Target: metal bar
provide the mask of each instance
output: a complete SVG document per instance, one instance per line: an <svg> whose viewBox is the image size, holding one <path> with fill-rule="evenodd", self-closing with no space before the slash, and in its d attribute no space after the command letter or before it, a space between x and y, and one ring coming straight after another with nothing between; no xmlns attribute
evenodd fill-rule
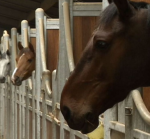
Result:
<svg viewBox="0 0 150 139"><path fill-rule="evenodd" d="M22 101L21 97L22 95L20 89L21 91L21 87L19 87L19 139L23 138L22 137L22 127L21 129L22 125Z"/></svg>
<svg viewBox="0 0 150 139"><path fill-rule="evenodd" d="M16 127L15 122L15 116L14 118L15 114L15 102L14 104L15 98L15 93L14 95L15 91L15 85L14 87L11 83L11 87L10 100L10 116L11 114L10 119L10 137L13 139L16 137L15 132L16 134L15 125ZM17 48L16 50L17 46L17 32L16 28L12 28L11 30L12 48L11 53L12 51L11 66L11 74L14 69L15 69L16 65L16 58Z"/></svg>
<svg viewBox="0 0 150 139"><path fill-rule="evenodd" d="M50 74L48 70L47 69L46 63L45 50L46 46L45 48L44 32L44 20L43 22L44 18L44 13L43 9L40 9L40 8L36 10L37 12L38 14L39 12L38 24L39 22L38 26L39 30L39 37L40 47L41 53L40 57L41 56L42 72L42 76L45 83L44 82L44 86L41 86L44 88L45 85L46 93L47 93L49 97L51 97L52 91L51 92L50 81Z"/></svg>
<svg viewBox="0 0 150 139"><path fill-rule="evenodd" d="M22 115L23 113L22 118L23 116L22 123L23 121L22 125L23 137L24 138L28 139L29 137L29 127L28 129L29 124L28 121L29 123L28 116L29 118L28 114L29 115L27 108L26 109L23 105L22 111ZM28 34L28 21L24 20L21 22L21 29L22 45L25 47L23 48L28 48L29 39ZM28 101L27 94L26 97L26 101L24 97L25 97L25 93L29 94L28 93L26 90L26 82L23 82L22 87L23 91L22 89L22 101L24 105L25 101L27 106L28 104L27 105Z"/></svg>
<svg viewBox="0 0 150 139"><path fill-rule="evenodd" d="M0 138L2 138L3 131L2 128L3 117L2 114L3 114L2 107L3 107L2 102L3 98L2 100L3 94L2 96L3 90L2 92L3 87L1 86L4 84L0 84Z"/></svg>
<svg viewBox="0 0 150 139"><path fill-rule="evenodd" d="M141 139L150 139L150 133L148 133L144 131L136 129L133 130L134 138Z"/></svg>
<svg viewBox="0 0 150 139"><path fill-rule="evenodd" d="M25 117L25 138L28 139L29 139L29 112L28 108L29 104L29 94L28 96L29 92L29 89L27 85L25 90L26 92L26 104Z"/></svg>
<svg viewBox="0 0 150 139"><path fill-rule="evenodd" d="M5 51L6 53L8 49L9 51L9 34L4 33L6 34L3 35L4 39L4 45Z"/></svg>
<svg viewBox="0 0 150 139"><path fill-rule="evenodd" d="M46 29L59 29L59 19L47 19L46 24Z"/></svg>
<svg viewBox="0 0 150 139"><path fill-rule="evenodd" d="M149 125L150 125L150 113L146 107L141 96L140 92L137 90L133 90L132 92L132 96L137 109L140 115L145 122Z"/></svg>
<svg viewBox="0 0 150 139"><path fill-rule="evenodd" d="M42 90L42 96L43 94L42 101L42 139L47 139L47 135L46 132L47 134L46 129L46 92L45 94L44 90Z"/></svg>
<svg viewBox="0 0 150 139"><path fill-rule="evenodd" d="M64 21L65 37L66 43L67 52L68 58L69 69L71 73L73 71L75 67L73 55L73 49L72 51L73 46L72 46L71 31L70 22L69 15L70 17L69 12L69 6L68 2L65 2L61 5L63 5L63 9Z"/></svg>
<svg viewBox="0 0 150 139"><path fill-rule="evenodd" d="M2 84L2 137L4 137L5 133L5 108L4 95L4 90L5 92L4 88L4 84Z"/></svg>
<svg viewBox="0 0 150 139"><path fill-rule="evenodd" d="M15 89L14 92L14 115L15 113L14 118L15 118L14 121L14 139L15 139L19 138L17 136L17 120L18 122L17 115L17 94L15 93L17 89L17 87L13 88Z"/></svg>
<svg viewBox="0 0 150 139"><path fill-rule="evenodd" d="M41 53L42 65L42 71L45 71L46 69L46 62L45 51L45 47L44 34L44 30L43 26L44 24L43 19L39 18L39 31L40 35L39 33L40 37L39 35L41 49Z"/></svg>
<svg viewBox="0 0 150 139"><path fill-rule="evenodd" d="M35 76L36 74L35 79L35 90L37 98L36 104L37 114L37 119L36 123L37 122L36 126L37 126L36 132L37 134L36 139L40 139L40 132L41 134L40 129L40 108L39 104L41 91L41 69L42 71L41 67L42 63L41 65L41 57L40 40L38 39L39 37L39 23L38 23L42 13L41 10L42 9L37 9L36 12L36 36L37 40L36 38L36 72Z"/></svg>
<svg viewBox="0 0 150 139"><path fill-rule="evenodd" d="M35 75L35 71L33 71L32 74L33 90L32 91L32 139L35 139L35 77L34 79Z"/></svg>
<svg viewBox="0 0 150 139"><path fill-rule="evenodd" d="M73 16L99 16L101 11L102 11L102 3L98 2L100 3L87 3L83 2L85 3L79 2L75 2L73 6Z"/></svg>
<svg viewBox="0 0 150 139"><path fill-rule="evenodd" d="M120 123L116 121L110 121L109 125L111 129L118 131L122 133L125 133L125 125Z"/></svg>
<svg viewBox="0 0 150 139"><path fill-rule="evenodd" d="M24 108L25 100L24 96L25 92L25 82L22 82L21 90L20 91L22 92L19 92L23 95L21 95L22 109L22 123L21 127L22 131L22 138L25 139L26 135L25 134L25 106Z"/></svg>
<svg viewBox="0 0 150 139"><path fill-rule="evenodd" d="M16 65L16 61L17 47L17 29L16 28L12 28L11 31L11 41L12 45L11 50L12 48L11 53L12 51L11 58L12 56L11 61L11 72L15 69Z"/></svg>
<svg viewBox="0 0 150 139"><path fill-rule="evenodd" d="M57 92L57 86L56 75L56 71L55 69L52 73L52 85L53 91L52 104L52 111L53 115L56 115L55 105L56 103L56 98L58 93ZM53 126L52 131L52 138L55 139L56 137L57 132L56 129L56 124L53 118L52 124L52 128Z"/></svg>
<svg viewBox="0 0 150 139"><path fill-rule="evenodd" d="M129 95L125 100L125 139L133 139L133 135L132 137L133 134L133 130L132 132L133 126L133 102L131 94L129 94Z"/></svg>
<svg viewBox="0 0 150 139"><path fill-rule="evenodd" d="M103 10L109 5L108 0L103 0L102 5L102 10Z"/></svg>
<svg viewBox="0 0 150 139"><path fill-rule="evenodd" d="M22 40L22 44L24 47L25 48L29 47L28 46L29 39L28 36L28 21L24 20L21 22L21 28Z"/></svg>
<svg viewBox="0 0 150 139"><path fill-rule="evenodd" d="M96 2L98 3L93 2L92 4L92 2L88 3L84 2L75 2L73 5L73 9L74 11L78 10L79 11L84 11L82 10L87 11L98 11L99 10L100 11L102 6L102 2Z"/></svg>
<svg viewBox="0 0 150 139"><path fill-rule="evenodd" d="M32 88L32 81L30 77L27 81L29 91L30 90L31 92Z"/></svg>

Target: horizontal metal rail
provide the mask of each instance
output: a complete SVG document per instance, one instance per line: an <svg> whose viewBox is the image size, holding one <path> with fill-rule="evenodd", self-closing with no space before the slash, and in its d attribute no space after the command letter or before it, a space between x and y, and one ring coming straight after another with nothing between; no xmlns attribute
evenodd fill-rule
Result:
<svg viewBox="0 0 150 139"><path fill-rule="evenodd" d="M138 111L144 121L149 125L150 125L150 113L146 107L141 96L140 92L137 90L133 90L132 92L132 96Z"/></svg>
<svg viewBox="0 0 150 139"><path fill-rule="evenodd" d="M83 2L84 3L80 2L74 2L73 7L73 16L99 16L101 11L102 11L102 2L89 3Z"/></svg>
<svg viewBox="0 0 150 139"><path fill-rule="evenodd" d="M68 58L69 68L71 73L73 71L75 67L74 63L73 52L72 47L73 49L71 35L71 30L69 16L70 18L69 11L69 6L68 2L64 2L63 5L63 10L64 20L64 24L65 36L66 46Z"/></svg>

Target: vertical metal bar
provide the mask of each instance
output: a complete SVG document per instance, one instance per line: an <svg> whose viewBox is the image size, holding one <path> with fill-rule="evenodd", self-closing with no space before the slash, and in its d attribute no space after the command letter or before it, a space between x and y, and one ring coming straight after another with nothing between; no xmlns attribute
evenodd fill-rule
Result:
<svg viewBox="0 0 150 139"><path fill-rule="evenodd" d="M102 5L102 10L103 10L109 5L108 0L103 0Z"/></svg>
<svg viewBox="0 0 150 139"><path fill-rule="evenodd" d="M3 115L2 111L3 113L2 108L2 94L3 90L2 92L3 87L2 89L2 84L0 84L0 136L2 139L2 133L3 135L2 130L2 124L3 120L2 117L3 119L2 113Z"/></svg>
<svg viewBox="0 0 150 139"><path fill-rule="evenodd" d="M133 119L132 114L133 102L132 98L132 94L130 94L125 100L125 139L133 139L133 130L132 117Z"/></svg>
<svg viewBox="0 0 150 139"><path fill-rule="evenodd" d="M27 132L25 132L26 136L25 134L26 138L27 139L29 139L29 107L28 109L29 105L29 89L27 85L26 87L26 114L25 118L26 116L25 124L26 122L26 126L25 129L26 127L25 131Z"/></svg>
<svg viewBox="0 0 150 139"><path fill-rule="evenodd" d="M59 27L60 27L59 30L60 34L59 35L60 44L59 42L59 52L58 67L57 77L58 79L58 92L56 100L58 103L60 100L61 92L65 83L66 77L66 61L65 61L67 57L66 54L66 46L65 48L66 44L65 39L63 39L65 34L64 25L64 21L63 8L62 3L66 0L59 0ZM64 120L62 115L61 114L60 120L61 124L60 125L60 139L64 139Z"/></svg>
<svg viewBox="0 0 150 139"><path fill-rule="evenodd" d="M40 47L39 43L40 45L40 40L38 39L39 37L39 18L41 18L45 15L43 15L43 10L39 8L39 9L36 10L36 79L35 84L36 88L35 88L37 99L36 103L37 113L37 139L40 139L40 112L39 114L40 108L39 103L40 99L41 89L41 56Z"/></svg>
<svg viewBox="0 0 150 139"><path fill-rule="evenodd" d="M45 52L47 52L47 31L46 27L47 23L47 18L48 17L44 16L44 34L45 38L44 36L45 48ZM47 63L47 59L45 59L46 61L45 62ZM45 54L45 56L46 56L46 55Z"/></svg>
<svg viewBox="0 0 150 139"><path fill-rule="evenodd" d="M4 107L5 105L4 110L4 116L5 114L4 121L4 138L6 138L7 126L7 78L6 76L6 80L4 84L3 83L4 87ZM7 34L7 30L3 36L4 36L4 43L5 53L8 49L9 51L8 45L9 35Z"/></svg>
<svg viewBox="0 0 150 139"><path fill-rule="evenodd" d="M56 96L57 94L57 88L56 84L57 86L56 77L56 71L55 69L52 73L52 86L53 90L52 103L52 109L53 115L56 115L55 112ZM56 130L56 124L54 120L52 122L52 138L55 139L56 137L56 133L57 135Z"/></svg>
<svg viewBox="0 0 150 139"><path fill-rule="evenodd" d="M4 96L5 110L5 115L4 113L5 117L5 122L4 120L5 126L5 133L4 138L6 138L7 126L7 97L6 99L7 95L7 90L6 86L7 88L6 83L5 81L5 89L4 93L5 91Z"/></svg>
<svg viewBox="0 0 150 139"><path fill-rule="evenodd" d="M5 108L5 114L4 112L5 118L4 122L5 124L5 133L4 138L8 139L6 138L8 138L6 133L8 132L8 128L7 130L8 127L8 123L7 118L8 120L7 116L8 118L8 112L7 114L8 110L7 111L8 107L7 102L8 90L9 92L8 87L8 78L6 78L6 81L4 85L4 94L5 100L4 98ZM3 35L4 37L4 43L5 53L8 49L9 51L9 34L8 36L7 32Z"/></svg>
<svg viewBox="0 0 150 139"><path fill-rule="evenodd" d="M42 99L42 139L47 139L47 135L46 132L47 134L46 129L46 106L47 108L46 103L46 94L44 90L42 90L42 96L43 94Z"/></svg>
<svg viewBox="0 0 150 139"><path fill-rule="evenodd" d="M32 96L32 139L35 139L35 70L32 74L32 81L33 85Z"/></svg>
<svg viewBox="0 0 150 139"><path fill-rule="evenodd" d="M73 43L73 32L74 20L73 11L73 7L74 3L73 0L69 0L68 2L70 3L70 23L71 33L71 37Z"/></svg>
<svg viewBox="0 0 150 139"><path fill-rule="evenodd" d="M26 123L27 125L25 118L26 120L25 108L26 110L25 105L25 101L26 103L25 98L26 88L26 84L27 83L23 82L21 87L22 87L21 93L22 95L22 127L21 125L22 131L22 137L23 139L27 137L25 136L28 136L28 128L26 131ZM28 38L27 34L28 26L28 21L24 20L21 22L21 36L22 44L24 47L28 47Z"/></svg>
<svg viewBox="0 0 150 139"><path fill-rule="evenodd" d="M15 108L14 104L15 94L14 96L15 90L15 85L14 87L11 83L11 93L10 104L11 112L10 116L11 114L10 119L11 119L10 124L11 122L10 127L10 137L13 139L14 139L15 129L14 130L15 126L15 122L14 124L15 120ZM17 32L16 28L12 28L11 31L12 45L12 49L11 53L12 52L11 67L11 74L14 69L15 69L16 65L16 59L15 61L16 53L17 39Z"/></svg>
<svg viewBox="0 0 150 139"><path fill-rule="evenodd" d="M22 123L21 127L22 133L22 139L25 139L25 97L24 99L25 95L25 82L23 82L21 87L21 91L20 89L21 93L20 91L21 95L22 109L22 122L20 123Z"/></svg>
<svg viewBox="0 0 150 139"><path fill-rule="evenodd" d="M14 139L17 139L17 120L18 122L17 115L17 92L16 94L17 90L17 87L15 87L14 94Z"/></svg>
<svg viewBox="0 0 150 139"><path fill-rule="evenodd" d="M43 20L42 16L41 18L39 18L38 22L39 22L38 26L39 24L39 33L43 33L41 34L39 34L39 38L38 38L40 43L40 47L42 48L40 48L41 52L41 58L42 62L41 60L42 67L42 71L46 70L46 63L45 50L44 45L45 47L44 36L44 30L43 26L44 26ZM44 11L43 12L44 14Z"/></svg>
<svg viewBox="0 0 150 139"><path fill-rule="evenodd" d="M12 28L11 31L11 46L12 44L11 50L12 48L11 53L12 51L11 58L11 72L15 69L16 65L16 59L17 45L17 29L16 28Z"/></svg>
<svg viewBox="0 0 150 139"><path fill-rule="evenodd" d="M21 138L22 136L22 127L21 129L22 125L22 98L21 100L22 96L21 88L23 87L19 87L19 139L23 139Z"/></svg>
<svg viewBox="0 0 150 139"><path fill-rule="evenodd" d="M71 73L74 69L75 65L74 65L73 50L72 51L73 47L72 45L71 30L70 21L69 16L70 18L69 14L70 16L69 11L69 6L68 2L64 2L63 4L63 8L64 22L65 37L66 42L66 46L68 58L69 68L69 69Z"/></svg>
<svg viewBox="0 0 150 139"><path fill-rule="evenodd" d="M26 85L26 81L25 83L25 92L24 92L26 95L26 101L25 116L25 138L28 139L29 139L29 110L28 109L29 103L28 92L29 94L28 90L29 91ZM25 47L28 47L28 42L29 38L28 33L28 21L24 20L21 22L21 27L22 39L22 43L25 49ZM23 96L24 98L24 95Z"/></svg>
<svg viewBox="0 0 150 139"><path fill-rule="evenodd" d="M4 124L5 118L5 108L4 95L4 90L5 92L4 88L4 84L2 84L2 89L3 87L2 92L2 121L3 119L2 124L2 138L4 138L5 132L5 122Z"/></svg>
<svg viewBox="0 0 150 139"><path fill-rule="evenodd" d="M73 55L73 40L72 42L73 38L73 0L69 0L68 2L64 2L63 5L63 9L64 21L65 37L66 41L66 45L68 57L69 69L70 71L68 72L72 72L73 71L75 67ZM75 138L74 131L70 129L70 138L73 138L71 139Z"/></svg>
<svg viewBox="0 0 150 139"><path fill-rule="evenodd" d="M60 34L59 35L60 44L59 42L59 52L58 67L58 73L57 71L58 79L59 79L58 82L58 92L59 94L57 96L57 102L59 102L62 89L65 83L66 79L66 71L65 73L66 65L65 67L66 61L63 59L66 59L66 51L65 47L66 43L65 45L64 34L64 26L63 15L63 11L62 13L63 9L62 4L65 0L59 0L59 22L60 20L59 25L60 29L59 30Z"/></svg>
<svg viewBox="0 0 150 139"><path fill-rule="evenodd" d="M47 130L46 123L46 119L47 105L46 104L47 94L43 89L42 91L43 96L42 99L42 139L47 139ZM46 49L47 49L46 44L47 41L45 40L47 40L46 33L47 35L46 30L46 18L44 15L43 20L43 34L44 40L43 38L45 48L43 49L44 53ZM45 54L45 65L46 63L46 53L43 54ZM44 85L45 83L44 79L42 82L44 82ZM41 60L43 60L42 58ZM41 40L41 37L40 38ZM43 88L44 90L44 87Z"/></svg>
<svg viewBox="0 0 150 139"><path fill-rule="evenodd" d="M7 79L6 85L6 89L7 89L5 97L6 97L6 135L6 139L9 139L9 135L7 133L9 133L9 118L8 120L9 116L9 109L10 111L9 106L9 102L8 104L9 100L9 97L8 99L9 95L9 87L10 83L9 85L10 82L9 81L11 80ZM8 76L8 78L9 78L9 77Z"/></svg>

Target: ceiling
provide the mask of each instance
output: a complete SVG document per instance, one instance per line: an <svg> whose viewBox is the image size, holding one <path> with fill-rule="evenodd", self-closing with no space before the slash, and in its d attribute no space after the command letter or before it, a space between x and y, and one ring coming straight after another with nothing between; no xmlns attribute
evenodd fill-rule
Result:
<svg viewBox="0 0 150 139"><path fill-rule="evenodd" d="M21 20L28 20L29 24L31 27L35 27L35 10L38 8L43 8L46 14L50 17L54 18L58 18L58 0L0 0L0 33L1 37L2 35L3 30L6 30L11 31L9 30L13 27L17 28L20 33Z"/></svg>
<svg viewBox="0 0 150 139"><path fill-rule="evenodd" d="M30 27L35 28L35 10L38 8L43 8L47 16L54 18L58 18L58 1L60 0L0 0L0 36L2 36L4 30L7 30L10 34L10 29L14 27L18 29L18 32L20 32L21 22L23 20L28 20ZM73 1L88 2L100 2L103 0L75 0ZM135 1L142 1L150 3L150 0L132 0Z"/></svg>

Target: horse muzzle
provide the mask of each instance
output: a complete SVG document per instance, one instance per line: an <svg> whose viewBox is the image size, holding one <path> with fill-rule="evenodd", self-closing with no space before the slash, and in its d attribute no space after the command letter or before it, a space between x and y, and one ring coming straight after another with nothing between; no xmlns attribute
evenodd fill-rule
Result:
<svg viewBox="0 0 150 139"><path fill-rule="evenodd" d="M16 76L16 77L11 79L11 80L13 84L13 85L20 86L22 83L22 79L20 77Z"/></svg>
<svg viewBox="0 0 150 139"><path fill-rule="evenodd" d="M6 78L4 76L0 76L0 83L5 83Z"/></svg>
<svg viewBox="0 0 150 139"><path fill-rule="evenodd" d="M72 128L72 129L81 131L84 134L86 134L93 131L99 124L99 120L98 116L96 117L90 112L88 112L85 114L81 116L78 116L77 118L76 114L73 114L73 112L71 112L69 108L65 107L64 106L61 110L64 117L70 128Z"/></svg>

